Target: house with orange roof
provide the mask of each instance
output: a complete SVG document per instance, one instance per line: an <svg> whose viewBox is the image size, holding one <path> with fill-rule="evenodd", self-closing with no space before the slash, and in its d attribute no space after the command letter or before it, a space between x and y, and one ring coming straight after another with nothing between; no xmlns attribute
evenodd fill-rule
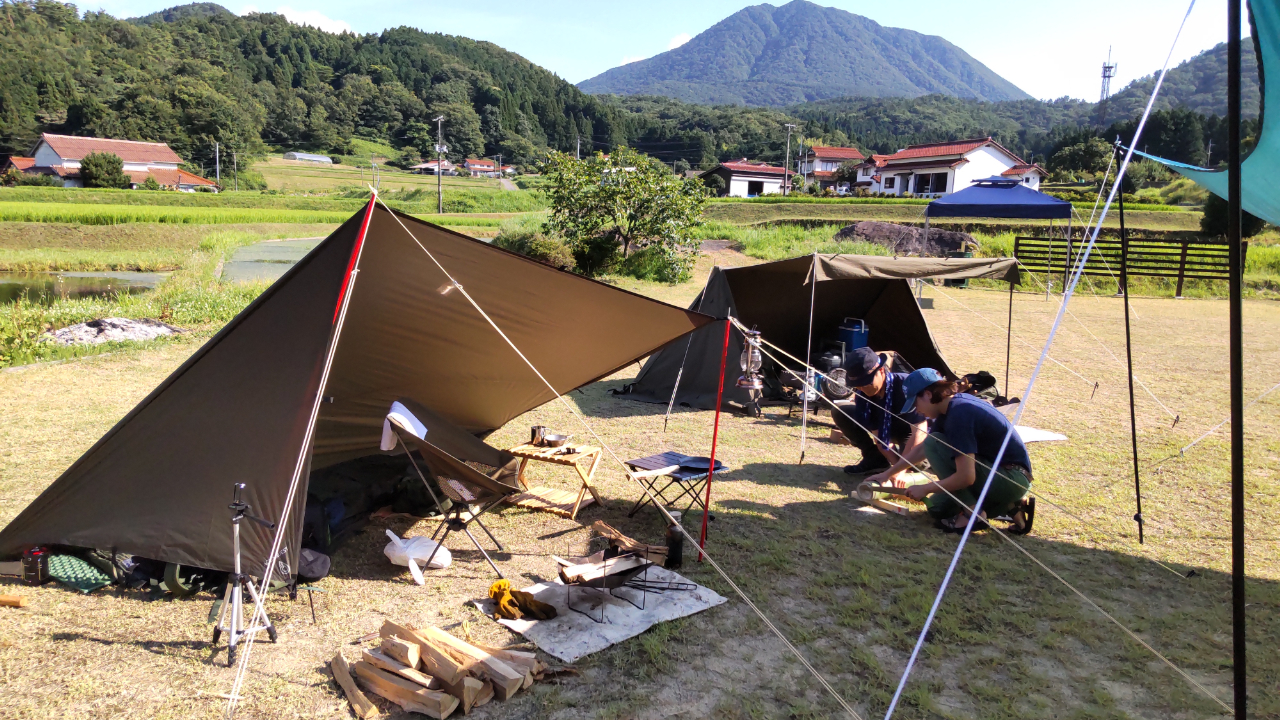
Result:
<svg viewBox="0 0 1280 720"><path fill-rule="evenodd" d="M868 158L857 148L825 146L815 146L810 148L801 156L799 173L803 175L806 183L813 182L817 183L820 189L825 190L829 188L840 194L846 194L856 187L868 187L872 184L869 175L864 181L860 173L856 182L836 181L836 173L842 165L849 162L862 163Z"/></svg>
<svg viewBox="0 0 1280 720"><path fill-rule="evenodd" d="M741 197L755 197L771 194L781 194L785 183L789 184L794 173L785 168L743 158L736 161L721 162L715 167L700 173L699 178L705 183L714 185L718 196ZM713 176L719 181L712 180Z"/></svg>
<svg viewBox="0 0 1280 720"><path fill-rule="evenodd" d="M133 189L141 186L151 176L162 187L191 192L200 187L207 187L215 191L219 188L215 182L182 169L183 160L165 143L83 137L44 133L32 149L29 157L15 156L10 159L5 168L13 167L23 173L54 175L62 180L64 187L84 187L79 171L82 159L94 151L113 154L121 158L124 172L129 176Z"/></svg>
<svg viewBox="0 0 1280 720"><path fill-rule="evenodd" d="M909 193L914 197L936 198L964 189L981 179L996 176L1015 177L1028 187L1038 190L1040 182L1048 174L1040 166L1026 162L991 138L986 138L912 145L888 155L873 155L858 167L859 181L864 175L871 181L867 187L870 192L901 196Z"/></svg>

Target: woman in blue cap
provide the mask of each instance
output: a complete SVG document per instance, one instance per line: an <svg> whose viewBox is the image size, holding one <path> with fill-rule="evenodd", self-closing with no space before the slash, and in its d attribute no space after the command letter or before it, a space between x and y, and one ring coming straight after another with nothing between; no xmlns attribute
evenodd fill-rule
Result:
<svg viewBox="0 0 1280 720"><path fill-rule="evenodd" d="M907 496L923 501L938 527L949 532L962 532L970 519L964 506L975 507L1005 438L1009 438L991 487L979 512L979 518L1007 516L1013 521L1012 534L1025 535L1031 531L1035 507L1034 498L1026 499L1032 479L1031 463L1025 446L1007 418L984 400L960 392L956 383L946 380L934 369L924 368L910 374L904 384L905 402L901 409L902 414L915 412L931 420L931 432L922 445L912 450L907 458L915 464L925 457L939 479L934 482L908 487Z"/></svg>

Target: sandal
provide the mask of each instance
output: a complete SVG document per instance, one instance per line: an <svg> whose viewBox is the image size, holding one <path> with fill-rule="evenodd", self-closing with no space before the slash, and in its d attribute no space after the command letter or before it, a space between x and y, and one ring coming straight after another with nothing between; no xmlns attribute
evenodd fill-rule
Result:
<svg viewBox="0 0 1280 720"><path fill-rule="evenodd" d="M969 520L959 521L957 515L953 517L936 521L933 527L940 529L949 534L963 534ZM974 527L974 531L990 529L986 519L979 517Z"/></svg>
<svg viewBox="0 0 1280 720"><path fill-rule="evenodd" d="M1033 527L1036 507L1036 499L1032 497L1023 502L1017 511L1011 516L1015 525L1007 530L1012 535L1024 536L1030 533ZM1020 523L1018 519L1019 514L1022 518Z"/></svg>

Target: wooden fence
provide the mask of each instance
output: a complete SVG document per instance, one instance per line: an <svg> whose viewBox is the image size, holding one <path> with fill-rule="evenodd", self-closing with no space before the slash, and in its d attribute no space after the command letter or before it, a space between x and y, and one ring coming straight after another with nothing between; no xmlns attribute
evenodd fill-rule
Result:
<svg viewBox="0 0 1280 720"><path fill-rule="evenodd" d="M1123 275L1171 278L1177 279L1176 295L1181 296L1185 279L1229 280L1229 248L1226 243L1202 240L1127 239L1099 237L1084 265L1083 275L1113 277L1120 283ZM1069 274L1079 262L1085 246L1085 242L1061 238L1015 237L1014 254L1024 270L1035 273L1062 274L1065 282ZM1243 243L1242 261L1248 246Z"/></svg>

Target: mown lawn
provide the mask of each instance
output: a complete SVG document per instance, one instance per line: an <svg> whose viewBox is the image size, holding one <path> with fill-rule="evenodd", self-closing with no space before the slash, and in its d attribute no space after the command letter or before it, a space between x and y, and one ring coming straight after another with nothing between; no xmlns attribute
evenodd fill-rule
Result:
<svg viewBox="0 0 1280 720"><path fill-rule="evenodd" d="M1227 415L1225 302L1140 298L1134 301L1135 372L1180 421L1140 390L1138 409L1147 539L1136 544L1125 375L1121 307L1113 297L1077 297L1052 354L1080 376L1050 363L1028 404L1024 423L1068 434L1070 441L1031 446L1041 506L1034 535L1017 542L1223 699L1230 699L1229 530L1226 438L1220 432L1153 473L1150 468ZM709 551L863 717L881 717L957 540L932 529L920 511L905 519L861 508L846 496L855 483L838 469L857 453L825 441L827 416L815 419L805 465L799 465L799 418L773 407L761 418L723 416L718 454L731 468L715 484ZM972 540L896 718L1207 718L1226 714L1054 579L989 532ZM32 607L0 613L0 673L13 717L221 717L232 676L208 641L209 595L164 603L100 592L88 597L49 586L31 589L0 580L0 589L28 594ZM478 709L475 718L837 717L836 706L710 568L688 560L683 573L731 597L730 604L656 629L577 664L581 675ZM455 564L419 587L383 557L384 528L411 535L431 534L431 521L377 521L336 555L313 621L305 603L274 596L269 605L282 632L280 645L258 645L240 717L351 717L322 663L386 619L439 624L497 645L521 641L465 604L484 594L493 576L465 540L452 544ZM10 519L209 335L206 329L177 341L109 356L0 373L0 523ZM1280 717L1280 555L1276 393L1249 409L1246 425L1252 716ZM625 518L638 491L614 466L603 464L597 480L606 503L586 509L577 522L509 507L489 524L510 550L495 557L518 587L553 575L549 554L567 554L587 541L589 523L601 518L639 539L659 541L663 528L652 511ZM615 399L605 393L636 376L634 365L569 397L623 458L669 449L704 455L710 438L712 413L677 409L665 434L661 407ZM926 289L937 307L926 314L943 352L956 370L1004 372L1006 294L976 289ZM1269 369L1280 361L1280 305L1252 300L1245 305L1247 397L1275 384ZM1015 296L1013 361L1012 392L1025 396L1024 386L1058 304L1029 292ZM693 297L711 265L755 262L730 250L716 250L695 268L696 281L672 287L621 279L619 285L682 305ZM533 423L583 433L554 403L521 416L487 439L497 447L514 445ZM537 482L567 483L568 475L536 466Z"/></svg>

